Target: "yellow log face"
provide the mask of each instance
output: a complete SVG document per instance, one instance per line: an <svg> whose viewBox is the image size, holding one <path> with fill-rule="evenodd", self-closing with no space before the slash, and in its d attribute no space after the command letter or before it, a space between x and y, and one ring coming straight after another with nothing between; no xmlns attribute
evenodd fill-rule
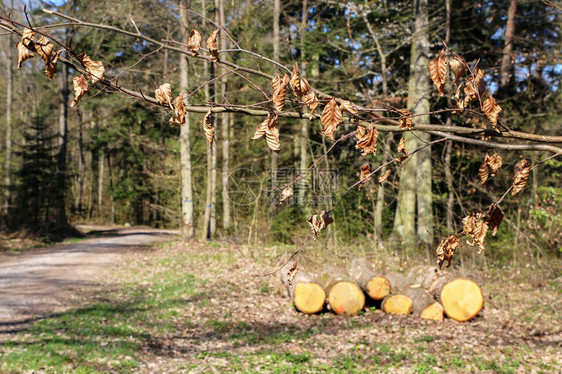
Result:
<svg viewBox="0 0 562 374"><path fill-rule="evenodd" d="M412 302L411 298L405 295L396 294L387 297L384 301L382 307L383 311L388 314L392 314L405 315L410 314L412 310Z"/></svg>
<svg viewBox="0 0 562 374"><path fill-rule="evenodd" d="M386 278L382 277L374 277L367 283L366 288L367 293L372 299L377 300L381 300L385 298L390 292L390 286L389 282Z"/></svg>
<svg viewBox="0 0 562 374"><path fill-rule="evenodd" d="M420 318L425 319L437 321L443 321L444 317L443 306L438 302L436 302L424 309L420 314Z"/></svg>
<svg viewBox="0 0 562 374"><path fill-rule="evenodd" d="M458 321L466 321L476 316L482 308L483 304L483 296L480 287L473 281L466 279L456 279L443 286L440 296L441 303L447 316Z"/></svg>
<svg viewBox="0 0 562 374"><path fill-rule="evenodd" d="M315 283L307 283L301 282L296 284L295 289L293 302L296 308L300 311L304 313L311 314L320 312L323 308L325 301L325 292L319 284Z"/></svg>
<svg viewBox="0 0 562 374"><path fill-rule="evenodd" d="M339 314L355 315L365 306L365 297L363 292L359 286L352 282L343 281L336 284L331 288L328 297L328 301L333 311Z"/></svg>

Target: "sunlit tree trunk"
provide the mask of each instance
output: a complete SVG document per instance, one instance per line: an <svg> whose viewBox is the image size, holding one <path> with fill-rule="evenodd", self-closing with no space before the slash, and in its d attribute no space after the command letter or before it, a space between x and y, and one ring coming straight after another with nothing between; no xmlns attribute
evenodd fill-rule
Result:
<svg viewBox="0 0 562 374"><path fill-rule="evenodd" d="M410 75L409 98L409 106L415 115L429 113L430 109L429 95L430 87L428 71L430 46L429 39L428 0L416 0L415 40L412 50L412 59ZM417 185L417 240L423 244L431 245L433 241L433 213L432 176L432 158L431 147L426 147L416 154L411 162L417 165L416 173ZM418 132L418 148L431 141L431 135L423 132ZM415 117L419 123L430 123L429 114Z"/></svg>
<svg viewBox="0 0 562 374"><path fill-rule="evenodd" d="M192 174L191 155L190 132L190 116L186 113L185 123L180 130L180 152L181 174L181 197L182 201L181 228L182 236L186 238L190 238L194 236L193 214L193 197ZM187 56L182 54L180 57L180 82L182 91L187 90L189 81L188 60ZM188 39L188 29L186 5L184 1L180 1L179 5L180 9L180 15L182 40L185 45Z"/></svg>
<svg viewBox="0 0 562 374"><path fill-rule="evenodd" d="M307 155L308 133L308 129L309 127L307 119L302 119L301 122L300 147L300 152L299 173L300 173L307 169ZM302 77L306 76L305 54L304 35L306 30L307 20L308 4L307 0L303 0L302 5L302 9L300 31L300 37L301 69L300 67ZM302 183L299 189L299 201L304 198L306 190L307 179L303 178L301 181Z"/></svg>
<svg viewBox="0 0 562 374"><path fill-rule="evenodd" d="M280 57L280 0L274 0L273 23L273 61L279 61ZM271 186L273 188L277 187L278 154L278 153L271 151L271 168L270 172ZM270 213L273 214L275 213L276 205L276 199L272 198L270 208ZM278 190L271 193L274 195L278 193Z"/></svg>
<svg viewBox="0 0 562 374"><path fill-rule="evenodd" d="M231 211L230 200L228 195L229 185L228 180L230 172L229 166L230 160L230 147L229 124L231 115L226 113L221 115L222 152L222 192L223 214L223 229L228 230L231 225ZM220 24L224 27L226 27L226 20L224 8L224 0L219 0L219 6ZM226 75L221 78L220 87L221 96L220 100L224 102L227 89L227 77ZM228 49L230 45L228 38L219 39L219 49ZM225 73L227 69L221 68L221 74Z"/></svg>
<svg viewBox="0 0 562 374"><path fill-rule="evenodd" d="M517 5L517 0L511 0L508 11L508 15L506 24L505 37L505 42L503 52L502 62L501 66L500 89L503 91L509 82L510 74L512 68L513 62L511 54L512 53L514 36L515 26L515 20Z"/></svg>
<svg viewBox="0 0 562 374"><path fill-rule="evenodd" d="M56 195L55 199L56 203L56 224L59 228L67 225L67 219L65 202L66 184L66 165L67 148L68 110L68 97L69 93L68 84L68 67L63 65L61 73L61 88L60 92L61 96L61 100L59 112L59 138L57 160L57 173L56 177L57 181Z"/></svg>
<svg viewBox="0 0 562 374"><path fill-rule="evenodd" d="M11 202L11 178L12 156L12 115L13 93L13 38L11 33L9 34L8 47L6 52L7 62L7 85L6 118L6 157L4 174L5 172L5 199L3 209L4 216L7 218L9 213L9 209ZM10 0L10 10L13 10L13 0Z"/></svg>
<svg viewBox="0 0 562 374"><path fill-rule="evenodd" d="M448 140L445 146L445 152L444 168L448 193L447 202L446 223L448 232L452 231L454 227L454 216L453 212L454 206L454 193L453 188L454 188L451 170L452 141ZM449 45L450 37L451 16L452 6L452 0L446 0L446 28L445 43ZM450 113L447 117L447 125L451 125L451 116Z"/></svg>

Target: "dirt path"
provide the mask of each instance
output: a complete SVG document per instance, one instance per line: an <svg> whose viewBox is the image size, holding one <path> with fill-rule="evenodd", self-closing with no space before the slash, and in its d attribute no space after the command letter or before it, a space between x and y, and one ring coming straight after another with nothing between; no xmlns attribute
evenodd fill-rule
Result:
<svg viewBox="0 0 562 374"><path fill-rule="evenodd" d="M158 230L146 228L134 228L119 229L107 227L82 226L81 230L91 232L95 237L77 242L57 245L20 253L0 254L0 332L17 330L38 318L57 312L74 305L83 294L96 291L101 282L110 278L112 270L119 265L125 253L137 246L171 239L179 232L172 230Z"/></svg>

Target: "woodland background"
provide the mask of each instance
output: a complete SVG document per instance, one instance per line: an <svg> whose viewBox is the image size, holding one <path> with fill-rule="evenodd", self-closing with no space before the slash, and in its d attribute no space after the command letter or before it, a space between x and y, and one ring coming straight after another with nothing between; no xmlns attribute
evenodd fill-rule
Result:
<svg viewBox="0 0 562 374"><path fill-rule="evenodd" d="M23 231L40 235L63 235L71 224L88 222L182 228L186 237L217 238L255 245L276 243L297 244L310 231L305 219L332 205L314 201L314 195L341 197L349 186L358 181L363 158L355 148L355 137L340 142L316 168L337 170L337 182L331 191L312 190L310 176L295 187L295 196L307 198L308 204L270 204L267 191L272 170L279 168L302 170L327 151L332 142L321 136L319 122L284 118L281 127L281 151L277 156L262 142L251 142L252 133L263 118L236 114L218 114L214 147L208 147L202 128L203 114L189 113L190 134L168 123L169 113L156 106L96 88L74 108L67 107L72 98L71 69L61 67L52 82L44 75L40 58L30 59L17 71L15 44L18 38L2 31L0 96L2 204L1 227L6 232ZM560 8L549 1L416 1L417 13L413 1L189 1L183 22L176 1L96 1L26 2L29 18L36 27L66 22L40 10L45 7L88 22L113 26L160 40L185 40L187 30L198 28L205 38L216 28L208 20L224 25L242 48L273 59L289 67L297 64L313 88L369 108L405 108L414 88L407 86L415 71L410 68L414 46L428 49L427 63L442 49L444 44L484 70L488 86L502 108L500 120L507 128L547 135L559 135L561 110ZM325 246L342 244L419 251L419 245L432 247L449 234L461 230L461 219L474 211L482 211L511 185L513 165L524 155L533 165L547 157L549 153L500 151L505 165L492 181L481 187L477 172L488 149L449 141L432 144L419 159L409 163L411 170L424 170L416 185L429 181L429 191L418 188L415 227L405 228L397 217L403 215L397 202L406 189L400 182L401 169L394 167L388 182L380 186L370 180L361 190L351 189L331 215L336 219L320 239ZM252 76L251 81L194 59L188 59L151 43L105 29L64 25L47 29L62 40L71 40L73 49L103 62L108 77L119 77L119 84L151 95L163 82L171 82L174 94L180 93L181 72L188 70L187 86L193 105L210 102L252 105L265 100L253 84L270 91L270 80ZM517 196L508 196L501 205L507 218L485 254L499 260L527 261L547 255L559 256L562 249L561 159L553 158L532 171L527 188ZM484 118L466 113L455 115L439 111L450 104L427 83L430 116L420 122L479 127L489 126ZM265 187L252 204L235 204L226 196L239 169L253 169ZM249 53L224 53L225 59L273 75L274 65ZM380 133L378 155L368 157L373 164L381 164L396 147L401 133ZM182 180L181 149L182 136L190 142L190 165L191 180ZM1 12L25 24L22 1L4 1ZM193 217L182 217L182 200L192 202ZM416 33L415 21L425 14L427 23ZM232 48L227 37L220 37L220 50ZM182 186L191 185L191 198L182 198ZM429 196L429 209L419 208L425 196ZM347 124L340 135L355 129ZM211 73L217 79L207 85Z"/></svg>

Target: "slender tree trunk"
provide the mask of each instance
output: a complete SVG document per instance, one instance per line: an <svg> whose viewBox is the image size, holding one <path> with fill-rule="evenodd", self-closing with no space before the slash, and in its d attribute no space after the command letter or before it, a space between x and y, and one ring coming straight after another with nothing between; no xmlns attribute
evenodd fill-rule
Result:
<svg viewBox="0 0 562 374"><path fill-rule="evenodd" d="M448 192L447 205L446 217L447 231L451 233L454 228L454 216L453 212L454 206L454 193L453 188L454 188L451 170L452 141L448 140L446 143L444 168ZM451 12L452 10L452 0L446 0L446 29L445 42L448 46L450 39ZM447 125L451 125L451 115L449 113L447 119Z"/></svg>
<svg viewBox="0 0 562 374"><path fill-rule="evenodd" d="M223 214L223 227L225 231L230 229L231 223L231 206L228 194L229 186L229 177L230 171L229 167L230 157L230 150L229 123L231 114L225 114L227 113L221 115L222 150L222 192ZM224 0L219 0L219 7L220 23L224 28L226 25L226 21L224 7ZM227 77L226 75L221 78L220 84L221 100L225 100L227 88ZM229 49L230 44L227 38L225 38L219 41L221 49ZM221 74L225 73L227 69L221 68Z"/></svg>
<svg viewBox="0 0 562 374"><path fill-rule="evenodd" d="M105 162L104 157L105 159L105 154L103 150L100 151L100 156L98 164L99 169L98 174L98 189L97 198L98 216L99 218L103 218L104 208L102 207L103 203L103 179Z"/></svg>
<svg viewBox="0 0 562 374"><path fill-rule="evenodd" d="M500 90L504 90L508 83L510 78L510 74L512 67L513 62L511 54L512 52L515 27L515 20L517 5L517 0L511 0L509 5L507 21L506 25L505 38L505 45L504 45L500 76Z"/></svg>
<svg viewBox="0 0 562 374"><path fill-rule="evenodd" d="M190 132L190 118L189 113L186 116L184 125L180 128L180 152L181 174L181 189L182 209L181 230L183 238L191 238L194 236L193 213L193 197L192 174L191 155ZM182 92L188 88L189 77L188 66L188 59L186 55L180 55L180 81ZM188 38L188 30L186 5L184 1L180 1L179 5L180 9L180 16L182 40L184 44L187 44Z"/></svg>
<svg viewBox="0 0 562 374"><path fill-rule="evenodd" d="M414 95L411 106L415 115L429 113L430 109L429 97L430 89L429 77L427 72L429 61L429 31L428 0L417 0L415 31L417 35L413 50L414 61L413 80L411 89ZM417 211L418 215L417 234L418 241L426 245L431 245L433 241L433 213L432 176L432 156L431 147L426 147L414 156L417 167L416 173L417 181ZM419 140L418 147L426 144L431 141L431 135L420 131L417 135ZM421 123L430 123L429 114L417 117Z"/></svg>
<svg viewBox="0 0 562 374"><path fill-rule="evenodd" d="M300 150L299 174L307 169L307 154L308 132L309 125L307 119L301 119ZM308 4L308 0L303 0L302 5L302 9L300 31L300 35L301 69L300 67L302 77L306 77L305 53L304 36L306 29L307 22ZM306 192L307 178L303 178L302 180L301 188L299 188L299 201L303 200Z"/></svg>
<svg viewBox="0 0 562 374"><path fill-rule="evenodd" d="M216 233L216 225L217 220L216 211L216 206L217 198L216 194L217 188L217 151L218 137L216 132L215 134L215 138L213 142L213 146L211 148L211 203L210 230L210 238L214 237ZM214 16L216 24L220 23L219 6L219 0L215 0ZM216 72L216 67L214 63L211 64L210 79L214 80ZM213 92L211 100L215 103L217 101L215 84L213 82ZM221 34L220 32L218 38L221 39Z"/></svg>
<svg viewBox="0 0 562 374"><path fill-rule="evenodd" d="M280 57L280 0L274 0L273 23L273 61L279 61ZM270 172L271 188L274 189L277 187L278 155L278 153L271 151L271 168ZM271 194L270 214L272 215L275 213L276 207L277 202L274 196L278 194L278 191L272 191Z"/></svg>
<svg viewBox="0 0 562 374"><path fill-rule="evenodd" d="M57 227L62 227L67 225L67 221L65 201L66 185L66 157L67 153L68 105L68 97L69 93L68 88L68 67L63 65L61 73L61 97L59 123L59 139L57 161L57 167L56 208L56 223ZM67 40L68 38L68 29L67 31Z"/></svg>
<svg viewBox="0 0 562 374"><path fill-rule="evenodd" d="M7 218L9 213L9 209L11 204L11 177L12 155L12 115L13 93L13 42L12 33L9 33L8 48L6 52L7 60L7 85L6 118L6 145L5 176L5 199L3 209L4 216ZM13 0L10 0L10 10L13 11Z"/></svg>

